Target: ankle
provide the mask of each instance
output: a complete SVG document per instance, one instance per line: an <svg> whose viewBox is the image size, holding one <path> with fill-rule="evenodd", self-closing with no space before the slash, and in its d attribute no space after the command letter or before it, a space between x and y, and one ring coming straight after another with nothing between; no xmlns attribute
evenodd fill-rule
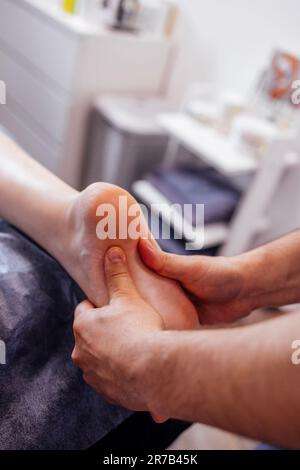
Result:
<svg viewBox="0 0 300 470"><path fill-rule="evenodd" d="M59 262L64 268L68 270L68 267L72 259L72 249L73 241L76 230L75 221L73 215L73 208L78 198L79 193L74 191L74 192L64 198L57 211L57 222L55 231L51 235L49 244L51 253Z"/></svg>

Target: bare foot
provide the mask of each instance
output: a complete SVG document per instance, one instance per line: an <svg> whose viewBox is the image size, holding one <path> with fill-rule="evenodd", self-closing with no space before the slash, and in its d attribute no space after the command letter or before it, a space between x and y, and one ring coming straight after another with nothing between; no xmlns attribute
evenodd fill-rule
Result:
<svg viewBox="0 0 300 470"><path fill-rule="evenodd" d="M167 329L182 330L195 329L199 327L198 316L196 310L180 286L176 282L163 278L146 268L140 259L137 248L138 240L128 238L123 240L115 239L102 240L97 237L96 232L97 225L101 219L96 213L98 207L102 204L112 204L115 208L117 217L119 221L119 212L120 196L127 197L128 207L136 203L135 199L128 193L120 188L107 184L97 183L90 186L84 191L75 197L68 212L68 238L71 242L66 251L65 258L62 263L69 273L83 290L91 302L100 307L108 303L108 299L103 267L104 256L108 248L112 246L120 246L126 251L129 262L129 268L139 291L143 298L153 306L162 316ZM149 234L148 227L143 219L142 226L142 233ZM127 213L121 213L122 219L127 218Z"/></svg>

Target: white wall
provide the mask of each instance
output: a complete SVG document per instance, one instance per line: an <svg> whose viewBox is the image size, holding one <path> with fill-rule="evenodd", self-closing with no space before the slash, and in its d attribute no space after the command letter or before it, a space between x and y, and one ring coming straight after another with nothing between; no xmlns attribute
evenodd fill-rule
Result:
<svg viewBox="0 0 300 470"><path fill-rule="evenodd" d="M179 26L179 32L181 48L175 73L172 79L171 92L174 96L179 96L187 82L196 80L213 81L218 89L230 89L243 92L247 91L270 56L271 52L274 48L281 48L300 56L300 0L177 0L184 19Z"/></svg>

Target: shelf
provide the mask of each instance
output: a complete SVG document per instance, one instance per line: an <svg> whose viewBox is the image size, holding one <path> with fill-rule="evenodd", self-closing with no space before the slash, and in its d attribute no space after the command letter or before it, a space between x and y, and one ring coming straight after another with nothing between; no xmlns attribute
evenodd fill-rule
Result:
<svg viewBox="0 0 300 470"><path fill-rule="evenodd" d="M113 36L126 41L135 40L133 41L160 43L171 43L170 38L154 34L150 32L143 32L133 33L126 31L112 29L102 24L99 17L99 24L95 22L95 23L77 14L71 14L64 12L62 8L55 2L49 1L49 2L38 0L23 0L23 7L28 7L36 14L43 16L47 21L51 21L55 26L60 27L64 30L78 35L87 36ZM21 0L9 0L17 3Z"/></svg>
<svg viewBox="0 0 300 470"><path fill-rule="evenodd" d="M170 222L170 217L172 214L173 227L175 232L180 233L182 232L182 227L184 227L184 236L186 243L191 241L191 247L198 249L197 247L203 243L203 237L201 232L195 239L195 228L186 219L183 224L181 215L177 211L174 218L174 210L170 201L150 183L143 180L135 182L132 187L135 194L139 199L154 211L157 215L162 217L164 224L165 222L168 226ZM204 244L203 249L205 249L221 245L225 242L228 236L229 230L228 226L224 223L206 224L204 234ZM163 214L157 206L163 204L166 208Z"/></svg>
<svg viewBox="0 0 300 470"><path fill-rule="evenodd" d="M25 0L24 4L25 3L37 13L39 13L47 17L48 20L53 21L56 25L60 25L64 28L77 34L91 34L95 33L95 28L84 19L77 15L73 15L66 13L54 2L41 2L41 0Z"/></svg>
<svg viewBox="0 0 300 470"><path fill-rule="evenodd" d="M183 113L162 114L158 117L158 121L161 126L168 134L174 138L195 155L203 161L214 167L218 170L230 176L254 172L258 166L257 162L249 156L241 154L234 146L232 142L221 135L214 130L200 124L193 118Z"/></svg>

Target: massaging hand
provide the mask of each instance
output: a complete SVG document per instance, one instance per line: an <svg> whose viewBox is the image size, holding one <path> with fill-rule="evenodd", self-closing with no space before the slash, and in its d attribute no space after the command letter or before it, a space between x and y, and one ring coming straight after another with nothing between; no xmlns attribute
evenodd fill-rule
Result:
<svg viewBox="0 0 300 470"><path fill-rule="evenodd" d="M197 256L178 256L169 254L162 252L156 243L150 240L141 240L139 246L139 250L141 257L146 265L157 273L168 278L176 280L191 294L199 314L200 323L208 325L219 323L227 323L232 322L249 314L253 309L243 294L243 272L237 258L216 258Z"/></svg>
<svg viewBox="0 0 300 470"><path fill-rule="evenodd" d="M120 196L125 198L129 207L136 203L135 199L125 191L113 185L98 183L88 187L84 192L75 195L68 211L68 219L67 223L68 233L66 237L68 244L61 259L63 265L80 286L92 303L98 307L106 305L108 301L108 295L103 268L103 259L108 248L117 244L126 252L129 268L140 296L162 315L167 329L182 330L191 330L199 327L199 322L196 310L178 283L159 276L145 266L140 259L138 252L138 239L134 240L129 236L122 240L111 239L103 240L98 239L96 235L96 226L102 218L96 215L97 209L101 204L109 204L115 208L118 234L119 222L119 216L124 221L131 222L124 208L120 208ZM144 218L140 222L143 226L141 231L146 236L150 234Z"/></svg>
<svg viewBox="0 0 300 470"><path fill-rule="evenodd" d="M161 332L164 328L164 321L158 312L143 300L136 288L130 273L125 254L119 247L109 249L105 257L105 272L109 304L102 308L95 308L89 301L85 301L77 307L75 315L74 330L76 344L72 357L74 361L83 371L83 375L86 382L109 401L135 411L147 411L146 401L146 394L150 393L149 387L154 386L146 383L144 366L145 356L145 344L151 341L154 334ZM138 353L141 349L143 354Z"/></svg>
<svg viewBox="0 0 300 470"><path fill-rule="evenodd" d="M119 223L125 226L131 219L127 211L136 205L134 198L124 190L113 185L98 183L92 185L80 193L70 187L32 159L10 139L0 136L0 215L12 224L15 225L55 258L78 284L94 305L100 307L106 304L108 299L103 270L103 262L104 254L109 247L115 245L118 240ZM145 300L164 315L165 323L169 329L193 329L199 326L197 312L178 283L163 278L152 272L142 263L137 252L138 238L134 239L125 233L125 238L118 242L128 255L130 269L138 290ZM114 239L100 240L96 234L96 229L102 218L96 214L98 207L107 205L114 208L117 225ZM148 235L148 228L144 219L141 223L141 230ZM126 201L128 210L120 205L121 196Z"/></svg>

